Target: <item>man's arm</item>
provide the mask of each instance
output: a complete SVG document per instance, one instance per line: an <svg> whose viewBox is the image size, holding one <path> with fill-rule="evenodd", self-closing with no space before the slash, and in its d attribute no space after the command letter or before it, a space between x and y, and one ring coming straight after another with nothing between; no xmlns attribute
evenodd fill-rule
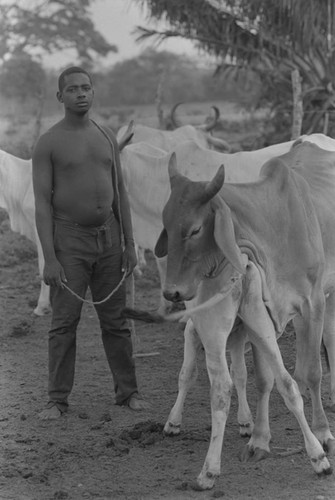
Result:
<svg viewBox="0 0 335 500"><path fill-rule="evenodd" d="M51 159L51 154L48 137L45 135L40 138L34 149L32 160L33 184L35 203L35 218L37 230L40 240L45 260L44 279L47 285L56 286L61 285L62 279L65 279L64 273L56 257L55 252L53 238L52 201L53 177L53 169Z"/></svg>

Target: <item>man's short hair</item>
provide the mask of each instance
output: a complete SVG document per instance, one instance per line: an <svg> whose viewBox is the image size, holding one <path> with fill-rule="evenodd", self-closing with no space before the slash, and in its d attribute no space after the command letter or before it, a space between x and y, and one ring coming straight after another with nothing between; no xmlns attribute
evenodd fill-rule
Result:
<svg viewBox="0 0 335 500"><path fill-rule="evenodd" d="M66 69L59 75L58 82L58 88L61 93L65 85L65 77L71 74L76 73L82 73L87 75L92 85L92 79L90 74L84 69L80 67L76 66L73 66Z"/></svg>

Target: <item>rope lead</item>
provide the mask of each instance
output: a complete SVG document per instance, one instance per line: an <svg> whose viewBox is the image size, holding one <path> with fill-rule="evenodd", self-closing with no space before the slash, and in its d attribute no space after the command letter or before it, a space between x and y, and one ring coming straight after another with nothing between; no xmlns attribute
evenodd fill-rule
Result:
<svg viewBox="0 0 335 500"><path fill-rule="evenodd" d="M84 298L80 296L66 285L63 281L62 286L78 299L83 302L92 305L98 305L103 303L110 299L113 294L118 290L124 281L126 277L126 271L125 271L119 283L118 284L107 297L99 301L92 301Z"/></svg>

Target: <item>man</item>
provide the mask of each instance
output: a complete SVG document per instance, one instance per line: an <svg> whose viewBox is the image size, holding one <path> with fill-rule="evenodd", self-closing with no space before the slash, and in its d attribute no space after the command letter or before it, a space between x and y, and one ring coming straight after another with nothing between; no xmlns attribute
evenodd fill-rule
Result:
<svg viewBox="0 0 335 500"><path fill-rule="evenodd" d="M84 297L89 286L100 323L104 348L113 377L117 405L126 405L135 410L147 409L148 405L138 394L130 331L127 322L119 316L125 304L126 295L123 277L131 273L137 262L135 253L129 204L122 177L117 143L114 135L110 129L100 127L88 117L94 96L94 92L90 75L80 67L69 67L59 76L57 98L64 107L64 118L57 123L41 136L33 152L33 179L36 213L36 223L45 259L44 280L51 288L52 319L49 334L49 401L47 407L38 415L43 419L58 419L68 408L68 397L73 387L76 349L76 331L83 303L77 296Z"/></svg>

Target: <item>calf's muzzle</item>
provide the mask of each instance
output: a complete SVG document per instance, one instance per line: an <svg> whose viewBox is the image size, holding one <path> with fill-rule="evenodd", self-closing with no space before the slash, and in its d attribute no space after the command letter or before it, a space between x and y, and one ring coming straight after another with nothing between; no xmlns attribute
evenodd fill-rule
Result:
<svg viewBox="0 0 335 500"><path fill-rule="evenodd" d="M193 299L193 295L191 296L181 287L177 285L166 285L163 292L164 297L168 300L175 303L184 301Z"/></svg>

